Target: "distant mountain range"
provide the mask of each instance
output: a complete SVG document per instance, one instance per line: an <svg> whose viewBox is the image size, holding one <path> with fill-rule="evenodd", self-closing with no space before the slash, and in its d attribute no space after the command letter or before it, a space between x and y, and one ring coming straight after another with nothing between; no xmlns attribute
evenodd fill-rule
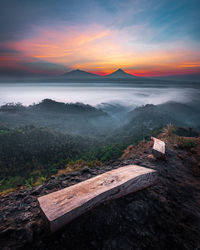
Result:
<svg viewBox="0 0 200 250"><path fill-rule="evenodd" d="M0 77L0 82L21 82L19 83L26 82L70 82L81 83L79 82L88 83L94 83L92 82L101 83L103 82L108 83L116 83L116 81L119 83L127 83L142 84L146 83L147 84L151 83L155 84L159 84L163 83L164 84L168 83L171 84L171 83L179 85L188 84L188 80L192 82L189 84L196 84L200 82L200 73L192 74L181 75L161 76L136 76L132 74L126 73L123 69L119 69L109 74L103 76L78 69L65 73L61 75L52 76L42 75L37 75L33 76L29 75L20 75L13 77L11 74L11 77Z"/></svg>
<svg viewBox="0 0 200 250"><path fill-rule="evenodd" d="M68 72L61 76L68 79L87 79L100 77L102 77L96 74L90 73L82 70L76 69L78 70L75 70Z"/></svg>
<svg viewBox="0 0 200 250"><path fill-rule="evenodd" d="M122 69L119 69L109 74L103 76L91 73L81 70L77 69L66 73L59 77L62 78L64 80L90 80L94 79L99 80L109 80L111 81L116 79L123 80L135 80L133 79L142 80L162 80L169 81L167 80L180 81L184 80L189 81L187 80L195 81L199 81L200 79L200 74L194 74L178 75L164 76L148 77L136 76L132 74L130 74L126 72Z"/></svg>
<svg viewBox="0 0 200 250"><path fill-rule="evenodd" d="M115 79L136 78L136 76L131 74L126 73L124 70L120 69L117 70L110 74L103 76L102 76L77 69L64 74L63 76L62 74L62 78L69 79L98 79L96 78L102 79L106 78L107 79Z"/></svg>

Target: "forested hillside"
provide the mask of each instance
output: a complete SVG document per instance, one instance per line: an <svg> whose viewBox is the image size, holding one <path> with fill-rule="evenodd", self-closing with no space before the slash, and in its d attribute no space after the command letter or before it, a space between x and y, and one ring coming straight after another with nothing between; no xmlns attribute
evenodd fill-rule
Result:
<svg viewBox="0 0 200 250"><path fill-rule="evenodd" d="M49 127L54 129L60 131L70 134L72 133L82 135L100 136L105 134L107 128L112 129L113 125L112 118L102 111L91 106L80 103L68 104L52 101L54 100L46 99L40 103L31 105L27 107L20 104L14 104L12 103L4 105L0 107L0 122L10 127L16 127L24 125L33 125L41 127Z"/></svg>
<svg viewBox="0 0 200 250"><path fill-rule="evenodd" d="M60 103L47 99L39 103L27 107L20 104L7 104L0 107L0 191L26 184L31 185L35 183L39 184L46 178L52 174L56 174L59 170L64 168L69 164L73 164L77 161L85 161L85 165L91 164L92 161L104 162L117 159L122 155L124 149L131 144L135 145L140 141L144 139L149 140L151 136L155 136L161 131L163 127L170 123L184 128L192 135L198 135L200 124L200 117L198 107L191 106L186 104L170 103L159 105L147 105L125 112L120 106L112 107L108 113L92 106L79 103L73 104ZM114 114L112 115L112 109L114 109Z"/></svg>
<svg viewBox="0 0 200 250"><path fill-rule="evenodd" d="M0 189L3 189L25 184L25 180L33 176L35 181L39 177L45 177L50 174L56 173L58 169L63 168L68 161L79 159L95 145L95 140L91 140L88 138L83 138L79 136L74 136L65 134L48 129L37 128L33 126L28 126L12 129L1 126L0 131L0 176L1 184Z"/></svg>

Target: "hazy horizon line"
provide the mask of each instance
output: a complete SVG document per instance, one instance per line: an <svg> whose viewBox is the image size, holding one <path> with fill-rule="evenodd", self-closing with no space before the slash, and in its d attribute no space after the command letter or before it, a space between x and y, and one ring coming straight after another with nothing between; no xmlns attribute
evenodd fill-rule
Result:
<svg viewBox="0 0 200 250"><path fill-rule="evenodd" d="M78 69L73 69L66 71L62 73L56 74L46 74L40 73L42 74L36 74L32 72L24 71L26 72L15 71L15 74L9 73L11 74L0 74L0 78L24 78L45 77L60 77L66 75L71 72L79 71L84 72L95 75L99 77L104 77L108 76L117 71L120 70L124 71L126 74L134 76L139 78L142 77L147 78L166 77L170 77L183 76L181 77L188 76L200 76L200 72L187 73L183 72L178 72L166 74L160 74L150 75L152 74L146 75L137 74L130 73L123 69L124 68L119 68L111 72L112 73L101 74L95 71L88 71L83 69L77 68Z"/></svg>

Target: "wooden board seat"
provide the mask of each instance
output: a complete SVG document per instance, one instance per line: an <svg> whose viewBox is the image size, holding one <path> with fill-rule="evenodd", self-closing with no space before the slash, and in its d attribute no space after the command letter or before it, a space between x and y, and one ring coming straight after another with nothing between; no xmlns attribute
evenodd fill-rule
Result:
<svg viewBox="0 0 200 250"><path fill-rule="evenodd" d="M77 184L63 189L38 198L39 203L42 214L48 224L50 231L54 232L55 231L62 227L70 221L97 205L108 200L111 200L139 190L143 189L156 183L157 176L155 170L150 169L142 167L135 165L130 165L128 166L121 167L97 176Z"/></svg>

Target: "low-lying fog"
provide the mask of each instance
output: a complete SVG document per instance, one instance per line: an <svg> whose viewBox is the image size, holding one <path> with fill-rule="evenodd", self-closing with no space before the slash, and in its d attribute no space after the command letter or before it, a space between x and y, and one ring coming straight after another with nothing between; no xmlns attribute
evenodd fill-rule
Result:
<svg viewBox="0 0 200 250"><path fill-rule="evenodd" d="M42 100L47 98L62 102L69 103L81 102L95 106L104 103L110 103L123 105L132 108L136 106L140 106L146 104L161 104L170 101L174 101L184 103L190 102L192 100L198 101L200 94L200 89L196 88L173 88L172 85L161 87L136 87L133 85L122 85L124 84L114 85L99 84L93 85L85 85L85 83L76 84L62 83L51 83L21 84L17 83L13 84L6 84L0 83L0 105L13 102L15 103L19 102L26 106L34 103L38 103Z"/></svg>

